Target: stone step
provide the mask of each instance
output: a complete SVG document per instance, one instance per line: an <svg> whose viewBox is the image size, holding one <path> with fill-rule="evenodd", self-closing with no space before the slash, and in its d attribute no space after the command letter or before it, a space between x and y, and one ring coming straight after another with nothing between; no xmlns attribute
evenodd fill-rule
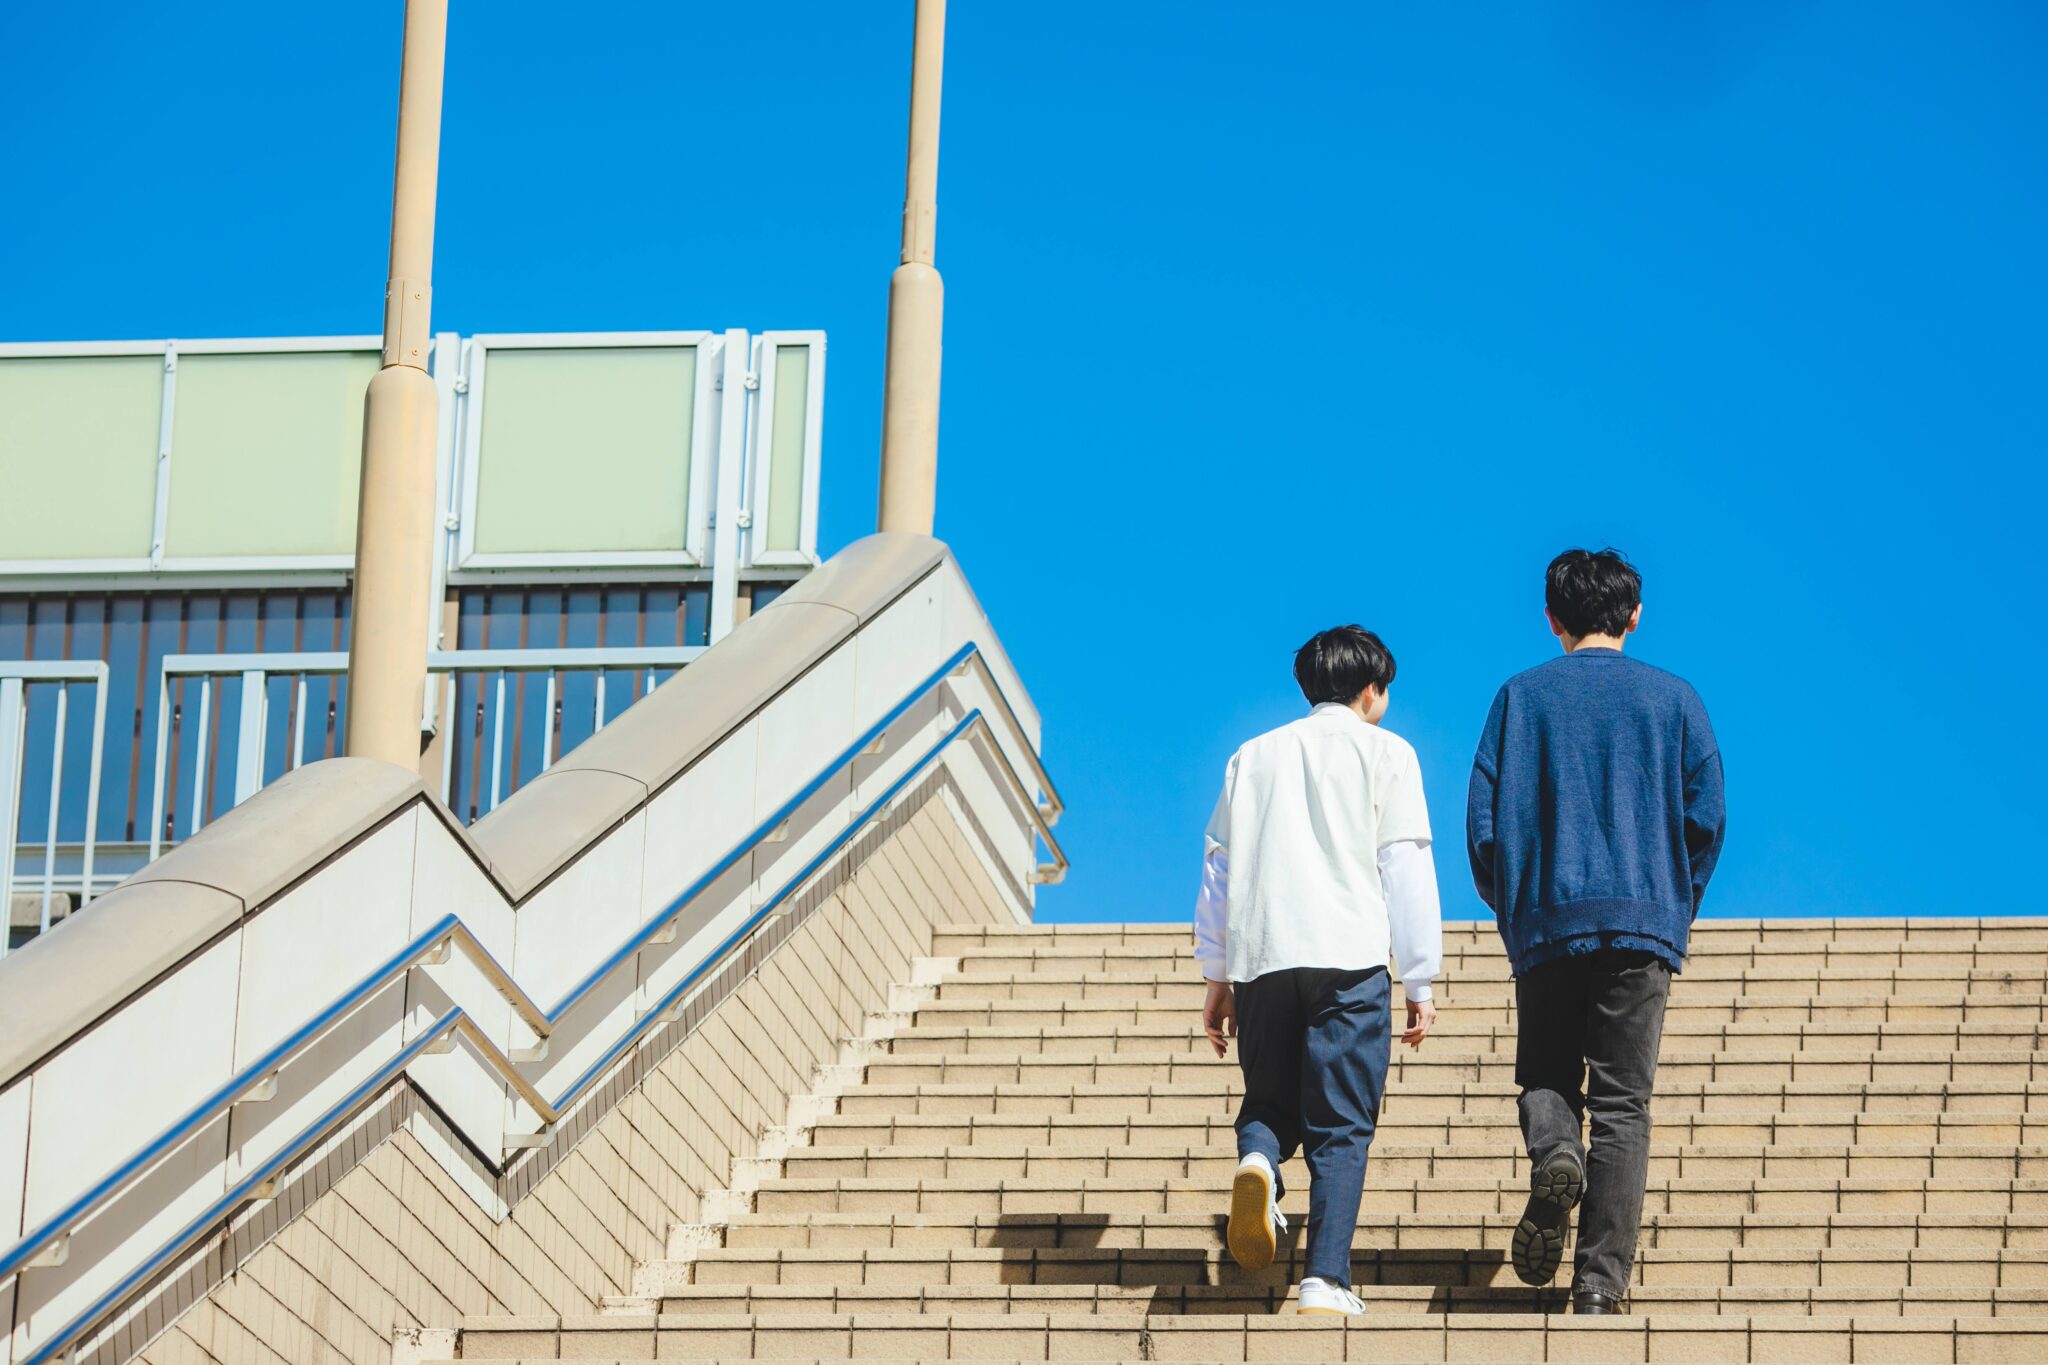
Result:
<svg viewBox="0 0 2048 1365"><path fill-rule="evenodd" d="M2039 977L2048 964L2048 954L2039 949L2015 950L1961 945L1844 947L1818 946L1746 947L1726 952L1703 947L1689 955L1679 981L1734 979L1750 973L1796 973L1846 976L1870 973L1898 973L1902 975L1999 978L2006 975ZM954 970L969 975L1034 975L1050 972L1153 972L1178 974L1200 979L1191 942L1180 945L1128 946L1111 948L971 949L953 956ZM1511 975L1507 956L1497 948L1476 947L1444 951L1439 979L1504 979Z"/></svg>
<svg viewBox="0 0 2048 1365"><path fill-rule="evenodd" d="M1233 1111L1243 1094L1242 1076L1235 1067L1212 1067L1170 1083L1140 1085L1108 1084L898 1085L865 1082L841 1092L833 1103L841 1116L1081 1115L1111 1118L1142 1115L1195 1119ZM1658 1077L1654 1111L1660 1118L1681 1114L1869 1114L1893 1117L1986 1116L2007 1117L2048 1113L2048 1082L1926 1085L1882 1082L1792 1082L1765 1084L1719 1081L1674 1081L1667 1075ZM1512 1081L1476 1082L1417 1074L1386 1098L1381 1121L1405 1122L1424 1118L1477 1115L1513 1123L1517 1088Z"/></svg>
<svg viewBox="0 0 2048 1365"><path fill-rule="evenodd" d="M897 1175L868 1177L776 1177L763 1182L752 1197L753 1210L766 1216L850 1215L1037 1217L1056 1211L1118 1219L1160 1213L1213 1217L1227 1186L1212 1179L1113 1176L1084 1178L1007 1177L996 1180ZM1654 1175L1647 1184L1644 1215L1841 1215L1946 1213L2048 1219L2048 1177L1963 1176L1919 1177L1750 1176L1703 1173L1677 1178ZM1361 1211L1365 1217L1467 1213L1489 1216L1519 1215L1528 1195L1525 1175L1394 1176L1375 1165L1368 1177ZM1291 1217L1306 1215L1307 1189L1298 1178L1281 1203Z"/></svg>
<svg viewBox="0 0 2048 1365"><path fill-rule="evenodd" d="M1234 1142L1234 1106L1224 1106L1205 1116L1128 1115L827 1115L808 1130L813 1147L916 1145L1174 1144L1228 1146ZM1919 1144L2034 1145L2048 1143L2048 1114L2003 1114L1781 1113L1769 1110L1692 1114L1653 1110L1653 1140L1672 1143ZM1438 1115L1396 1101L1383 1108L1378 1127L1379 1141L1465 1144L1498 1141L1515 1131L1514 1103L1504 1096L1491 1113Z"/></svg>
<svg viewBox="0 0 2048 1365"><path fill-rule="evenodd" d="M1746 1026L1814 1024L2040 1025L2048 1021L2048 995L1986 995L1753 997L1693 989L1690 983L1669 998L1665 1031L1685 1031L1732 1024ZM976 1026L1016 1027L1158 1022L1197 1014L1205 996L1201 983L1184 977L1135 976L1124 990L1102 990L1098 979L1069 994L1020 999L1005 995L976 998L976 990L957 982L932 988L938 995L890 1017L915 1026L967 1027ZM1472 1028L1514 1028L1513 1000L1504 997L1490 1001L1472 1001L1442 1012L1437 1028L1444 1031Z"/></svg>
<svg viewBox="0 0 2048 1365"><path fill-rule="evenodd" d="M1291 1312L1297 1302L1293 1285L1005 1285L985 1286L681 1285L652 1296L615 1296L606 1311L779 1316L795 1313L891 1314L1086 1313L1108 1316L1183 1315L1272 1315ZM1991 1291L1886 1287L1669 1287L1636 1288L1630 1305L1636 1314L1705 1314L1900 1317L1989 1315L2015 1318L2048 1316L2048 1293L1995 1289ZM1358 1285L1369 1313L1434 1314L1565 1313L1567 1293L1562 1287L1405 1285Z"/></svg>
<svg viewBox="0 0 2048 1365"><path fill-rule="evenodd" d="M1717 1081L1762 1084L1803 1081L1844 1083L1881 1082L1937 1086L1947 1084L2021 1084L2048 1079L2048 1053L2025 1050L1962 1053L1902 1049L1844 1054L1680 1052L1660 1057L1658 1079L1673 1084ZM1167 1040L1149 1036L1130 1039L1130 1048L1106 1052L879 1053L862 1064L862 1080L889 1085L1113 1083L1144 1085L1185 1080L1203 1072L1220 1073L1236 1070L1234 1060L1218 1060L1211 1051L1196 1051L1192 1037L1180 1050L1163 1050ZM1417 1052L1396 1046L1388 1072L1389 1092L1416 1076L1504 1083L1513 1079L1514 1057L1425 1047Z"/></svg>
<svg viewBox="0 0 2048 1365"><path fill-rule="evenodd" d="M1351 1319L1261 1315L945 1314L819 1314L735 1315L686 1313L575 1318L466 1319L453 1348L461 1360L668 1359L1131 1361L1215 1362L1364 1360L1387 1364L1456 1361L1682 1361L1695 1365L1735 1362L2037 1362L2048 1357L2048 1319L1975 1315L1950 1317L1651 1314L1606 1318L1518 1313L1422 1314Z"/></svg>
<svg viewBox="0 0 2048 1365"><path fill-rule="evenodd" d="M1988 944L2004 949L2027 948L2048 951L2048 921L2037 915L1922 918L1839 918L1738 919L1709 916L1696 921L1690 934L1695 945L1742 941L1775 944L1842 942ZM1115 923L940 926L934 933L933 953L949 955L984 944L1019 946L1147 944L1191 942L1191 927L1187 920L1146 923ZM1442 924L1446 947L1468 942L1498 943L1498 933L1493 919L1448 920Z"/></svg>
<svg viewBox="0 0 2048 1365"><path fill-rule="evenodd" d="M2030 1052L2048 1046L2048 1022L1911 1022L1719 1023L1679 1018L1668 1022L1662 1036L1664 1053L1716 1052L1832 1054L1892 1050L1934 1052ZM1131 1022L1084 1020L1008 1024L964 1023L929 1018L921 1010L915 1023L895 1030L882 1047L894 1054L964 1054L1045 1051L1107 1052L1147 1046L1175 1049L1209 1045L1196 1010L1143 1015ZM1465 1019L1447 1006L1432 1033L1429 1048L1455 1052L1514 1053L1519 1039L1515 1025Z"/></svg>
<svg viewBox="0 0 2048 1365"><path fill-rule="evenodd" d="M654 1263L689 1275L688 1282L703 1285L820 1284L905 1286L1087 1283L1136 1287L1170 1284L1253 1284L1278 1287L1294 1283L1302 1272L1299 1254L1290 1252L1259 1273L1241 1270L1222 1247L1201 1248L705 1248L694 1260ZM1981 1291L1998 1288L2048 1293L2048 1251L1861 1247L1762 1247L1719 1250L1640 1248L1633 1283L1661 1287L1778 1287L1936 1288ZM1494 1286L1519 1284L1505 1246L1490 1247L1356 1248L1352 1255L1353 1283Z"/></svg>
<svg viewBox="0 0 2048 1365"><path fill-rule="evenodd" d="M798 1147L777 1160L756 1158L788 1178L847 1178L891 1175L904 1178L962 1178L993 1182L1021 1178L1081 1180L1102 1177L1209 1180L1220 1190L1237 1164L1234 1145L955 1145L866 1147ZM2001 1145L1876 1145L1650 1144L1649 1163L1651 1179L1711 1176L1763 1179L1795 1176L1844 1179L2048 1178L2048 1148ZM1453 1175L1505 1179L1526 1173L1527 1157L1518 1142L1498 1141L1459 1147L1393 1142L1374 1145L1370 1179L1439 1178Z"/></svg>
<svg viewBox="0 0 2048 1365"><path fill-rule="evenodd" d="M1228 1195L1218 1190L1207 1212L1126 1214L1050 1212L997 1215L894 1213L744 1214L719 1227L688 1230L690 1257L707 1245L760 1249L987 1248L1212 1248L1220 1244ZM2048 1251L2048 1217L1935 1212L1904 1214L1652 1214L1645 1217L1642 1246L1717 1252L1739 1248L1810 1249L1838 1247ZM1515 1221L1496 1213L1418 1213L1367 1208L1361 1213L1357 1243L1360 1247L1505 1249ZM1303 1221L1295 1219L1280 1243L1291 1248L1300 1242ZM686 1248L672 1245L679 1258Z"/></svg>
<svg viewBox="0 0 2048 1365"><path fill-rule="evenodd" d="M1836 967L1748 966L1738 963L1702 963L1688 968L1674 985L1673 995L1689 991L1712 995L1869 997L1973 994L2038 996L2048 992L2048 963L2033 955L2002 966L1950 969L1916 965L1895 967ZM1015 999L1076 999L1136 985L1146 978L1184 990L1201 990L1202 982L1191 960L1154 955L1113 961L1078 958L1044 962L961 959L960 969L937 982L938 998L962 998L971 989ZM1450 966L1434 979L1434 993L1444 1001L1513 999L1513 982L1504 961ZM1091 992L1073 990L1076 985L1097 987Z"/></svg>

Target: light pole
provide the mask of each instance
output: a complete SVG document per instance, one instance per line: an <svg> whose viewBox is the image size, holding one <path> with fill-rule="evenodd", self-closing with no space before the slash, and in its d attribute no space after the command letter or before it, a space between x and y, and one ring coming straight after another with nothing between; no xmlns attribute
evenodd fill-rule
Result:
<svg viewBox="0 0 2048 1365"><path fill-rule="evenodd" d="M945 15L945 0L917 0L901 257L890 284L879 529L931 534L934 524L944 285L934 264L937 174Z"/></svg>
<svg viewBox="0 0 2048 1365"><path fill-rule="evenodd" d="M346 716L346 752L412 767L419 765L426 668L434 526L437 391L427 372L432 253L448 0L406 0L389 270L384 311L382 367L368 387L365 407Z"/></svg>

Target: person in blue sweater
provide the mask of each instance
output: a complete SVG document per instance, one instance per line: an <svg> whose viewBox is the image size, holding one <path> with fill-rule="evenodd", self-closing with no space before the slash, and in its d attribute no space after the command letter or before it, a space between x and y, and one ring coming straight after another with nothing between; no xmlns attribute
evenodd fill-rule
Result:
<svg viewBox="0 0 2048 1365"><path fill-rule="evenodd" d="M1600 1314L1625 1311L1647 1178L1651 1096L1670 978L1682 969L1691 928L1721 849L1725 825L1721 758L1703 703L1684 679L1624 656L1623 645L1641 617L1641 576L1618 552L1573 549L1551 561L1546 580L1546 616L1565 654L1511 678L1494 698L1475 756L1468 794L1467 847L1478 894L1494 911L1516 983L1518 1112L1531 1166L1531 1195L1511 1241L1514 1268L1525 1284L1547 1285L1558 1271L1573 1209L1582 1204L1571 1298L1572 1312Z"/></svg>

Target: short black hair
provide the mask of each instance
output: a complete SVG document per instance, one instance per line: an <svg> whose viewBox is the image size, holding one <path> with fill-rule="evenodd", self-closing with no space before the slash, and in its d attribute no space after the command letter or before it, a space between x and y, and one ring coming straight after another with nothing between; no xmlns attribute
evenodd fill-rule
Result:
<svg viewBox="0 0 2048 1365"><path fill-rule="evenodd" d="M1370 686L1385 690L1395 678L1395 658L1377 635L1353 623L1322 631L1301 646L1294 660L1294 676L1308 702L1317 705L1329 702L1351 704Z"/></svg>
<svg viewBox="0 0 2048 1365"><path fill-rule="evenodd" d="M1593 552L1578 547L1559 554L1547 567L1545 599L1549 612L1571 637L1578 638L1593 634L1619 636L1624 633L1641 600L1641 576L1622 553L1611 548Z"/></svg>

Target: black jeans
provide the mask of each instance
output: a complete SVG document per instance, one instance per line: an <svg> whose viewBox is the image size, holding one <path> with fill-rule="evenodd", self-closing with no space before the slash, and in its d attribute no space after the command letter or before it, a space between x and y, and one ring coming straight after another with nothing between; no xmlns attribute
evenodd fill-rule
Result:
<svg viewBox="0 0 2048 1365"><path fill-rule="evenodd" d="M1274 971L1235 987L1239 1058L1246 1088L1236 1125L1240 1158L1259 1152L1274 1166L1277 1183L1282 1162L1300 1148L1311 1174L1304 1274L1347 1287L1352 1283L1352 1249L1367 1160L1383 1098L1391 1044L1390 983L1385 967L1360 970L1297 968Z"/></svg>
<svg viewBox="0 0 2048 1365"><path fill-rule="evenodd" d="M1630 1284L1647 1178L1651 1097L1671 973L1665 962L1648 953L1609 949L1545 963L1516 980L1518 1047L1516 1065L1521 1127L1533 1165L1569 1146L1585 1164L1586 1183L1578 1218L1574 1285L1625 1296ZM1590 1147L1582 1141L1580 1124L1590 1116Z"/></svg>

